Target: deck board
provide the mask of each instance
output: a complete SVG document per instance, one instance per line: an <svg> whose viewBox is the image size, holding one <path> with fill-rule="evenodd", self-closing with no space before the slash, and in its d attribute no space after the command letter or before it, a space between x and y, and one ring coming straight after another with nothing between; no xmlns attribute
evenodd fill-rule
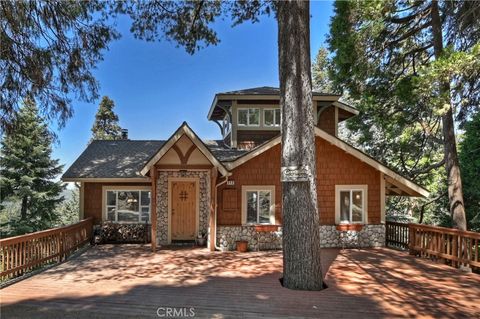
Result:
<svg viewBox="0 0 480 319"><path fill-rule="evenodd" d="M472 318L479 317L480 276L461 272L447 266L412 257L405 253L384 248L378 249L348 250L322 249L323 265L328 289L318 292L292 291L281 287L278 280L281 276L282 262L281 252L254 252L242 254L233 252L218 252L212 253L205 249L184 249L162 250L152 254L147 246L129 245L106 245L91 248L81 256L27 279L0 290L2 318L23 318L27 317L44 318L130 318L158 318L156 312L158 307L195 307L195 318L278 318L285 317L338 318L428 317Z"/></svg>

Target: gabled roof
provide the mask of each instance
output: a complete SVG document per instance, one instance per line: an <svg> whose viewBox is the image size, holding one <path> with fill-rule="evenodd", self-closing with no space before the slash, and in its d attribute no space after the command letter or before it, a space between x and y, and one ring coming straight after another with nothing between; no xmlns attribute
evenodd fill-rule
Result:
<svg viewBox="0 0 480 319"><path fill-rule="evenodd" d="M150 170L151 167L156 164L169 149L185 134L196 146L199 150L219 171L224 176L228 174L228 171L225 167L215 156L208 147L195 133L188 125L185 121L176 131L158 150L148 161L143 167L140 172L144 176L146 176Z"/></svg>
<svg viewBox="0 0 480 319"><path fill-rule="evenodd" d="M141 169L149 159L165 142L161 140L154 141L148 140L138 140L134 141L130 140L96 140L91 142L74 163L68 169L62 176L62 180L67 181L95 178L113 179L128 178L144 178L140 173Z"/></svg>
<svg viewBox="0 0 480 319"><path fill-rule="evenodd" d="M149 180L140 174L140 172L150 159L159 151L160 147L167 142L164 140L120 140L116 141L104 140L96 140L89 144L88 146L79 157L68 169L62 176L62 180L66 182L73 181L91 180L102 181L114 181L120 179L134 181ZM219 140L207 140L202 142L219 161L233 161L248 152L247 150L232 149L225 145L223 141Z"/></svg>
<svg viewBox="0 0 480 319"><path fill-rule="evenodd" d="M404 177L373 158L336 137L329 134L315 126L315 135L325 140L331 144L336 146L365 163L371 166L386 175L386 180L395 186L404 190L404 191L410 195L415 196L429 197L429 193L426 189ZM226 167L231 170L241 165L259 155L276 145L281 143L281 136L278 136L263 144L231 162L225 163Z"/></svg>

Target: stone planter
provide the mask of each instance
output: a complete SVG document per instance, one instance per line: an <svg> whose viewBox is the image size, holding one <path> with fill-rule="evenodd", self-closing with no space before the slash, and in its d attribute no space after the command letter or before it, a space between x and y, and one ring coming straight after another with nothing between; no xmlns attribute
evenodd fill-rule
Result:
<svg viewBox="0 0 480 319"><path fill-rule="evenodd" d="M248 241L242 240L238 240L240 241L236 241L236 250L239 252L247 252L248 246Z"/></svg>
<svg viewBox="0 0 480 319"><path fill-rule="evenodd" d="M269 232L278 231L278 230L280 226L278 225L255 225L255 230L258 232Z"/></svg>

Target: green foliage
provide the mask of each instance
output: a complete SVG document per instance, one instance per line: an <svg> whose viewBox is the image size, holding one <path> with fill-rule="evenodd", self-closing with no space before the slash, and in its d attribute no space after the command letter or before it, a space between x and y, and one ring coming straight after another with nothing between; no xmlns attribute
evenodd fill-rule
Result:
<svg viewBox="0 0 480 319"><path fill-rule="evenodd" d="M334 90L330 75L331 70L331 62L328 57L328 51L325 47L321 47L318 52L312 64L312 86L313 90L317 91L322 92L334 93Z"/></svg>
<svg viewBox="0 0 480 319"><path fill-rule="evenodd" d="M79 197L79 191L77 187L72 190L65 190L69 193L65 197L64 201L57 207L57 214L59 218L59 226L63 226L68 225L75 223L79 221L79 214L80 210Z"/></svg>
<svg viewBox="0 0 480 319"><path fill-rule="evenodd" d="M460 144L460 152L459 156L460 160L463 186L464 186L464 198L467 215L468 229L475 231L480 232L480 111L472 117L471 121L467 122L465 126L465 133Z"/></svg>
<svg viewBox="0 0 480 319"><path fill-rule="evenodd" d="M160 39L167 39L184 48L189 54L193 54L197 51L210 45L216 45L221 41L213 27L217 19L230 18L234 26L247 21L258 22L260 16L265 14L269 15L275 8L273 1L223 1L219 0L209 1L193 1L117 1L113 6L115 12L128 15L132 20L131 30L135 37L149 41Z"/></svg>
<svg viewBox="0 0 480 319"><path fill-rule="evenodd" d="M61 193L63 189L61 182L53 181L61 172L63 167L58 160L51 159L52 147L51 148L52 138L44 121L39 115L35 104L30 100L26 100L14 122L15 131L7 132L4 136L1 143L0 172L0 195L2 215L10 219L5 224L11 234L20 234L49 228L57 222L57 216L55 209L58 203L62 201Z"/></svg>
<svg viewBox="0 0 480 319"><path fill-rule="evenodd" d="M479 107L480 95L480 86L478 45L480 22L476 17L480 11L480 4L471 2L447 1L440 2L440 13L443 17L442 26L447 45L442 54L435 59L431 17L432 1L336 1L334 8L334 16L331 21L328 43L333 56L331 76L334 87L345 92L358 102L356 106L361 114L349 121L350 141L415 181L426 186L431 192L431 198L424 201L405 199L393 199L389 211L395 215L409 213L418 217L423 208L425 221L446 224L450 222L444 215L445 210L446 172L442 166L445 139L443 135L441 116L445 114L446 105L454 107L459 125L463 124L466 118ZM450 84L450 90L441 89L445 83Z"/></svg>
<svg viewBox="0 0 480 319"><path fill-rule="evenodd" d="M79 1L2 1L0 7L0 41L1 45L0 64L0 94L2 116L0 122L0 128L10 128L24 97L30 97L36 101L43 114L50 119L55 118L62 124L73 114L70 104L73 93L77 98L90 102L97 98L98 84L90 70L102 59L102 51L108 48L108 43L120 35L109 25L108 17L105 13L109 3L102 1Z"/></svg>
<svg viewBox="0 0 480 319"><path fill-rule="evenodd" d="M118 123L118 117L113 110L115 105L113 100L106 96L105 95L102 99L95 117L95 121L91 130L92 132L92 140L117 140L122 138L122 130Z"/></svg>

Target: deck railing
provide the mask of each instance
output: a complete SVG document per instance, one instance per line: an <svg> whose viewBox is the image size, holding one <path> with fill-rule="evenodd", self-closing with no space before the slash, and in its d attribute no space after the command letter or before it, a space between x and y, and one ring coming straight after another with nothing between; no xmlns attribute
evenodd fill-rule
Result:
<svg viewBox="0 0 480 319"><path fill-rule="evenodd" d="M0 279L4 280L10 278L16 277L28 272L49 264L63 261L72 253L81 246L89 242L92 236L93 218L89 218L74 224L67 226L4 239L0 239L0 255L1 259L0 272Z"/></svg>
<svg viewBox="0 0 480 319"><path fill-rule="evenodd" d="M479 259L480 251L480 233L467 231L461 231L456 229L416 224L408 224L409 230L409 247L410 253L424 257L435 259L443 259L454 267L467 266L467 265L476 270L480 269L480 263Z"/></svg>
<svg viewBox="0 0 480 319"><path fill-rule="evenodd" d="M385 227L386 225L386 232L385 236L386 242L385 241L386 246L394 248L407 250L409 247L409 224L406 223L392 222L387 221Z"/></svg>

